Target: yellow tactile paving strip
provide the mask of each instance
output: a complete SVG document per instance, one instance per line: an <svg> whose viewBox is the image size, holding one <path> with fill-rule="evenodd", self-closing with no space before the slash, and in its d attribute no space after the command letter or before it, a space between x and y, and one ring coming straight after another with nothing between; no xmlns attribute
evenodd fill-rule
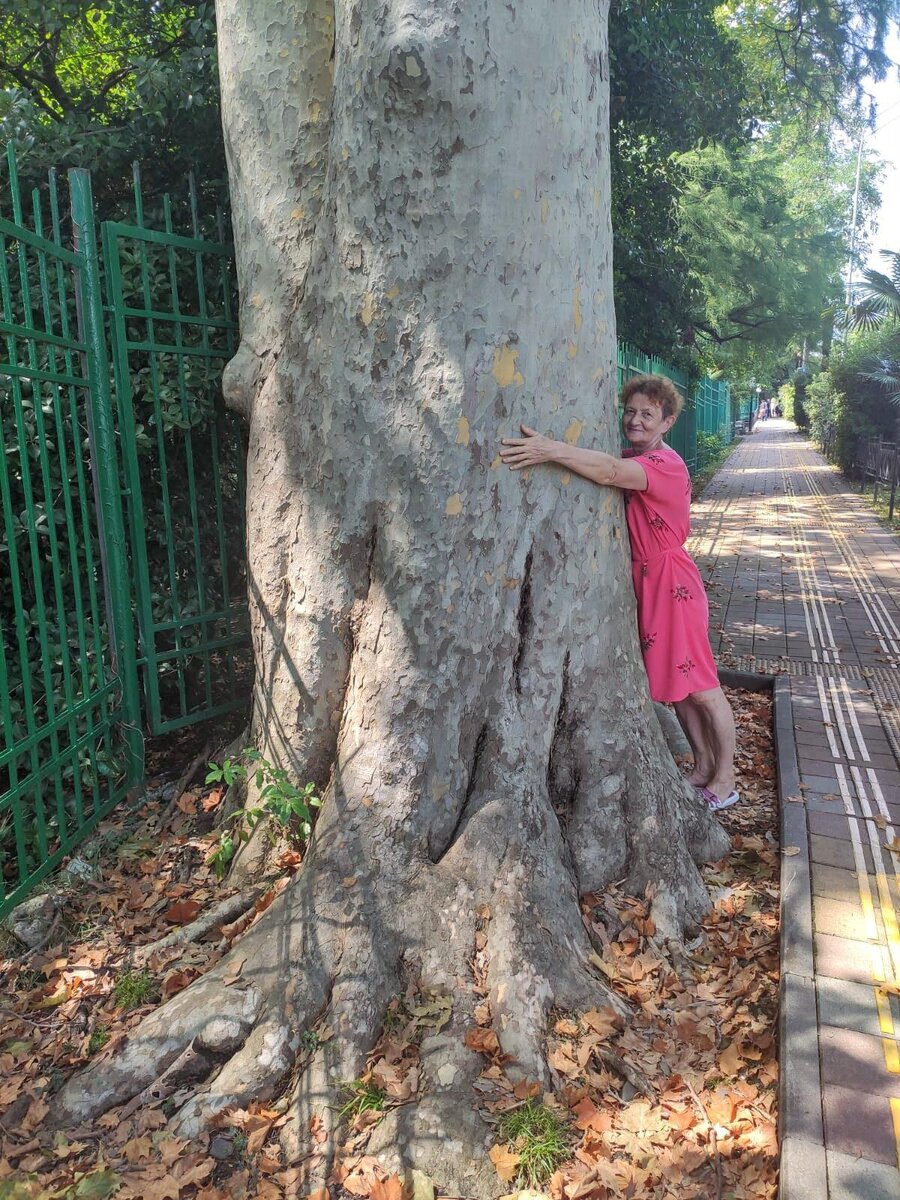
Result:
<svg viewBox="0 0 900 1200"><path fill-rule="evenodd" d="M900 826L900 547L816 451L785 422L771 421L741 443L694 509L691 549L710 588L712 642L721 663L741 670L791 675L795 729L802 726L801 775L811 832L836 837L843 860L855 879L855 926L862 936L852 979L868 978L871 1000L871 1032L879 1031L885 1076L870 1082L900 1169L900 932L900 856L889 848ZM827 869L812 862L813 892ZM880 1149L880 1163L890 1161Z"/></svg>

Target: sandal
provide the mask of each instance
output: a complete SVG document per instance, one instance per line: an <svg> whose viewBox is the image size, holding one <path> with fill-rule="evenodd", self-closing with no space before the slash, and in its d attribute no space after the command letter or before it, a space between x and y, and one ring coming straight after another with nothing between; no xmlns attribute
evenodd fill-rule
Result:
<svg viewBox="0 0 900 1200"><path fill-rule="evenodd" d="M736 790L731 792L725 797L719 797L707 787L699 787L697 789L707 802L710 811L720 811L734 805L739 802L740 796Z"/></svg>

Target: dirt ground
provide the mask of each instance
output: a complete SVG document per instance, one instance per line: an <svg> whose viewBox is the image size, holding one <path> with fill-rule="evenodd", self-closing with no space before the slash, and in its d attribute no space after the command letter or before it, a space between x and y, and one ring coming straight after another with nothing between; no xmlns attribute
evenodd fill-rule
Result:
<svg viewBox="0 0 900 1200"><path fill-rule="evenodd" d="M504 1193L530 1183L557 1200L662 1199L767 1200L777 1193L776 1141L779 848L770 696L732 691L738 725L740 805L721 814L734 844L730 856L703 871L714 902L700 936L678 953L657 943L646 898L629 898L614 888L583 899L583 918L595 944L594 967L633 1008L626 1027L608 1010L552 1014L547 1032L553 1089L510 1079L486 998L465 1040L485 1065L473 1102L484 1114L489 1148ZM37 1197L162 1200L266 1200L303 1195L306 1163L283 1163L277 1138L287 1102L274 1100L225 1114L207 1139L190 1143L167 1132L167 1117L181 1097L111 1111L90 1128L55 1133L46 1126L55 1092L72 1070L108 1056L148 1010L186 986L220 957L270 902L302 862L297 850L285 844L280 873L246 913L214 928L203 938L142 952L232 894L208 862L219 841L213 826L225 789L200 783L175 796L172 784L205 746L201 736L155 750L148 799L137 808L117 810L78 856L97 866L97 877L71 890L43 949L27 953L9 936L0 946L0 1200ZM439 996L413 994L395 998L366 1074L346 1090L346 1140L332 1180L331 1194L403 1200L410 1182L387 1174L365 1150L369 1131L389 1105L416 1102L418 1041L449 1017ZM476 989L486 969L477 942L472 965ZM323 1151L316 1129L310 1129L310 1156Z"/></svg>

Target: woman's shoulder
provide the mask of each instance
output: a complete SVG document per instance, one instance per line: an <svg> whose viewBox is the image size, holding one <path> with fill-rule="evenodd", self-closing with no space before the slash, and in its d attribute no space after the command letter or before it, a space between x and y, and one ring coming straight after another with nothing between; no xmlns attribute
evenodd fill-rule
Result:
<svg viewBox="0 0 900 1200"><path fill-rule="evenodd" d="M663 445L651 451L646 452L640 455L641 458L657 465L661 465L674 466L679 464L687 470L686 465L680 455L670 447Z"/></svg>

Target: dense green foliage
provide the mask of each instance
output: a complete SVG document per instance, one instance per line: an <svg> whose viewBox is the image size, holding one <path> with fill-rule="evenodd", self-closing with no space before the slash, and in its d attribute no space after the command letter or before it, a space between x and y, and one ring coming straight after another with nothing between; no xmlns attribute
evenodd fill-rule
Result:
<svg viewBox="0 0 900 1200"><path fill-rule="evenodd" d="M814 377L800 397L802 403L801 416L813 437L845 471L852 472L856 464L858 443L861 438L879 436L888 441L900 441L900 253L884 251L887 271L868 270L864 272L862 292L858 304L845 316L846 337L837 344L822 371Z"/></svg>
<svg viewBox="0 0 900 1200"><path fill-rule="evenodd" d="M883 38L898 0L816 0L812 5L792 0L687 0L674 6L663 0L613 0L610 17L611 140L615 289L619 336L691 370L695 344L703 367L723 366L740 376L771 368L772 355L785 336L817 338L819 313L840 300L839 273L846 255L853 168L853 138L837 140L835 128L854 130L863 117L858 104L862 79L884 73ZM25 153L29 178L40 178L49 165L93 167L101 211L110 212L130 188L130 160L141 159L149 192L177 188L190 168L210 187L225 177L218 107L213 0L22 0L0 20L0 139L13 138ZM871 170L864 165L862 213L875 202Z"/></svg>
<svg viewBox="0 0 900 1200"><path fill-rule="evenodd" d="M865 117L860 88L866 75L883 75L887 64L882 48L889 16L897 11L896 0L855 0L838 8L828 4L690 0L682 6L621 0L611 12L613 223L616 239L616 304L620 335L654 352L671 358L678 346L695 346L704 367L724 367L730 377L747 385L758 377L772 383L788 340L818 342L822 335L822 312L841 301L840 273L848 256L856 139ZM873 167L863 160L860 225L877 202Z"/></svg>
<svg viewBox="0 0 900 1200"><path fill-rule="evenodd" d="M900 412L880 382L867 377L867 368L873 358L883 356L897 335L888 329L854 333L836 346L827 367L812 378L802 398L810 434L819 445L827 447L830 456L845 471L852 473L855 464L857 444L861 438L878 436L895 441Z"/></svg>
<svg viewBox="0 0 900 1200"><path fill-rule="evenodd" d="M111 211L129 191L132 161L140 159L150 194L174 188L193 168L205 186L218 187L224 179L224 158L219 113L213 0L19 0L0 16L0 142L14 141L29 178L42 179L49 167L83 166L93 170L95 196L102 212Z"/></svg>
<svg viewBox="0 0 900 1200"><path fill-rule="evenodd" d="M864 284L859 302L849 315L849 325L855 329L880 331L884 334L870 355L860 363L860 377L868 383L873 383L882 388L894 404L900 406L900 251L881 251L887 265L885 273L871 268L863 273Z"/></svg>
<svg viewBox="0 0 900 1200"><path fill-rule="evenodd" d="M678 169L672 156L711 141L732 147L741 143L752 116L744 100L744 74L735 43L718 27L712 0L689 0L675 7L660 0L613 0L610 17L612 220L615 242L614 266L617 320L620 336L649 352L670 356L689 323L695 296L688 255L681 237L678 207Z"/></svg>

